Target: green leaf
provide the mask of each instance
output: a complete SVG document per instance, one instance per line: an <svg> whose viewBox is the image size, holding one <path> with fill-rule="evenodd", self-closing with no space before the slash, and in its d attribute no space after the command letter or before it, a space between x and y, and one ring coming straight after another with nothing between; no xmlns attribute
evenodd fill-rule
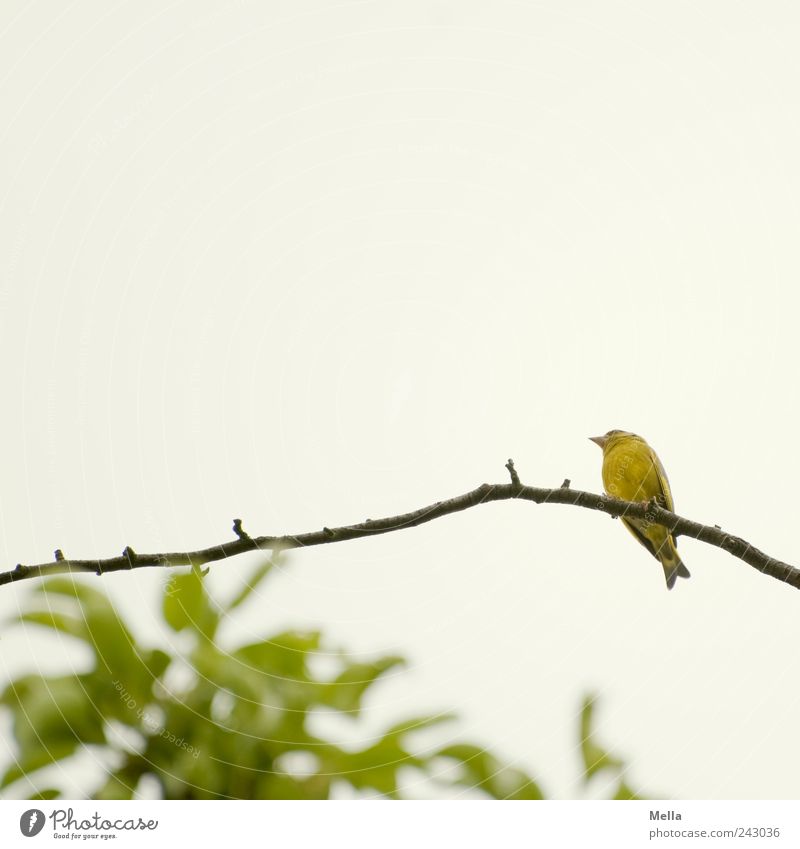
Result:
<svg viewBox="0 0 800 849"><path fill-rule="evenodd" d="M22 776L51 762L59 761L73 753L79 745L105 742L103 717L98 712L94 691L95 683L90 675L47 678L30 674L12 682L7 686L0 701L11 710L14 734L20 750L17 764L12 766L3 777L2 787Z"/></svg>
<svg viewBox="0 0 800 849"><path fill-rule="evenodd" d="M349 663L334 681L321 684L319 692L319 702L340 711L351 714L354 718L359 715L364 694L376 681L379 677L389 670L405 663L404 658L397 656L387 656L368 663Z"/></svg>
<svg viewBox="0 0 800 849"><path fill-rule="evenodd" d="M160 679L172 661L172 657L166 652L160 649L153 649L148 652L142 654L142 659L147 671L153 680Z"/></svg>
<svg viewBox="0 0 800 849"><path fill-rule="evenodd" d="M400 769L413 768L420 769L426 766L430 758L417 756L408 750L405 744L406 735L452 719L450 713L411 719L394 725L374 744L360 751L346 752L334 746L316 747L311 750L319 756L323 763L322 773L329 774L332 780L345 780L357 789L375 791L382 795L394 798L398 797L398 773Z"/></svg>
<svg viewBox="0 0 800 849"><path fill-rule="evenodd" d="M614 797L615 800L640 800L645 798L635 793L625 781L624 779L621 779L616 793Z"/></svg>
<svg viewBox="0 0 800 849"><path fill-rule="evenodd" d="M84 605L97 609L104 607L112 609L104 592L90 586L83 579L70 574L69 576L53 577L46 579L35 588L35 592L43 594L53 593L76 599Z"/></svg>
<svg viewBox="0 0 800 849"><path fill-rule="evenodd" d="M504 764L486 750L473 744L463 743L445 747L437 752L435 756L456 760L463 766L463 774L453 782L462 786L479 789L496 799L537 800L543 799L544 795L534 780L521 770Z"/></svg>
<svg viewBox="0 0 800 849"><path fill-rule="evenodd" d="M264 641L243 646L230 654L228 664L238 664L241 673L258 682L259 690L272 706L286 709L295 713L286 713L280 721L286 726L283 732L294 736L300 733L300 727L305 723L305 713L313 703L320 685L310 679L308 671L308 654L319 649L320 642L320 632L287 631L276 635Z"/></svg>
<svg viewBox="0 0 800 849"><path fill-rule="evenodd" d="M227 608L228 613L232 611L244 603L257 588L268 574L272 571L276 564L276 556L263 560L256 568L239 593L228 603Z"/></svg>
<svg viewBox="0 0 800 849"><path fill-rule="evenodd" d="M307 666L308 654L319 650L321 637L319 631L285 631L263 641L239 647L232 655L257 669L267 672L275 676L281 676L294 680L308 681Z"/></svg>
<svg viewBox="0 0 800 849"><path fill-rule="evenodd" d="M120 767L108 775L107 781L91 796L95 799L120 800L128 800L134 797L136 789L143 774L152 771L152 765L141 754L128 754Z"/></svg>
<svg viewBox="0 0 800 849"><path fill-rule="evenodd" d="M33 801L39 800L42 801L56 799L61 797L61 790L54 788L46 788L29 797Z"/></svg>
<svg viewBox="0 0 800 849"><path fill-rule="evenodd" d="M83 619L54 611L43 610L39 611L27 611L19 616L18 621L27 622L44 626L66 634L94 645L88 633Z"/></svg>
<svg viewBox="0 0 800 849"><path fill-rule="evenodd" d="M218 615L212 607L206 592L202 574L199 569L193 568L189 572L174 575L165 589L163 605L163 614L166 621L173 630L178 632L190 628L207 637L212 639L218 624Z"/></svg>
<svg viewBox="0 0 800 849"><path fill-rule="evenodd" d="M104 593L72 576L48 579L35 590L46 599L50 595L61 596L72 609L69 613L51 609L25 611L23 619L62 631L78 638L90 645L96 656L97 671L109 679L124 679L129 690L141 698L150 684L150 678L142 664L133 636L107 597Z"/></svg>
<svg viewBox="0 0 800 849"><path fill-rule="evenodd" d="M587 696L584 701L580 719L580 739L581 749L584 766L584 780L588 781L592 776L603 770L618 770L623 766L623 762L609 753L593 739L594 735L593 722L596 698L592 696Z"/></svg>
<svg viewBox="0 0 800 849"><path fill-rule="evenodd" d="M132 782L123 775L112 774L103 786L93 794L93 799L104 800L132 800L135 789L136 781Z"/></svg>
<svg viewBox="0 0 800 849"><path fill-rule="evenodd" d="M207 700L209 706L219 690L227 691L234 697L250 702L258 709L261 707L265 686L271 682L261 672L241 662L237 657L221 650L215 643L204 641L199 643L192 655L192 662L199 679L195 688L190 697L191 702L199 696L203 699L195 706L200 712L205 712Z"/></svg>
<svg viewBox="0 0 800 849"><path fill-rule="evenodd" d="M257 784L257 798L289 800L314 800L327 799L329 795L330 781L327 776L313 775L307 778L299 778L282 773L273 773L260 778Z"/></svg>
<svg viewBox="0 0 800 849"><path fill-rule="evenodd" d="M398 792L398 770L404 767L419 766L418 760L397 745L397 740L385 738L364 751L350 754L343 758L337 765L334 777L345 780L356 788L364 790L371 789L384 796L396 797Z"/></svg>
<svg viewBox="0 0 800 849"><path fill-rule="evenodd" d="M49 745L43 745L39 748L28 747L23 757L13 763L0 778L0 788L8 786L23 777L29 776L37 770L62 760L73 754L77 746L77 741L71 740Z"/></svg>

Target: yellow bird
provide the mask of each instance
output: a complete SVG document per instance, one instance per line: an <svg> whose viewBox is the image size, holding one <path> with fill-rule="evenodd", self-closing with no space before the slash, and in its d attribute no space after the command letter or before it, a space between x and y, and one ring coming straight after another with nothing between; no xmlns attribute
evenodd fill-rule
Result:
<svg viewBox="0 0 800 849"><path fill-rule="evenodd" d="M641 436L625 431L611 430L603 436L589 438L603 450L602 478L605 490L610 496L627 501L649 501L655 497L661 507L674 512L673 500L666 473L656 453ZM632 519L622 518L622 522L639 542L662 564L668 589L672 589L678 577L690 578L690 574L678 555L675 540L667 528L644 519Z"/></svg>

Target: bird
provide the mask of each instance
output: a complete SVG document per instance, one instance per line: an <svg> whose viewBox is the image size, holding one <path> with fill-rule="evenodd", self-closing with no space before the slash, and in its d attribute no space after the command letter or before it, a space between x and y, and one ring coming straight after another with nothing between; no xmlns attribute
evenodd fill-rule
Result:
<svg viewBox="0 0 800 849"><path fill-rule="evenodd" d="M649 501L654 498L659 505L670 511L674 511L673 499L667 475L655 451L643 438L633 433L621 430L611 430L602 436L588 438L603 450L602 478L605 490L609 496L628 501ZM674 587L677 577L689 578L690 574L677 552L676 541L667 528L647 520L621 517L624 525L633 535L662 565L668 590Z"/></svg>

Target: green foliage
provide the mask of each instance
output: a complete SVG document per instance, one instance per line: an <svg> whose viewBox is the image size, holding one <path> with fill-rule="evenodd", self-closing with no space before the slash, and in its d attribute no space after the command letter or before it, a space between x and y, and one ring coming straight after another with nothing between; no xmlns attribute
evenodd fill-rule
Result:
<svg viewBox="0 0 800 849"><path fill-rule="evenodd" d="M413 746L414 733L453 718L447 715L412 718L369 737L361 748L347 749L312 731L314 715L325 710L359 721L366 696L382 677L397 672L404 662L400 656L387 656L365 661L327 650L320 632L290 630L226 650L216 639L225 616L243 604L270 572L270 563L258 566L243 590L224 608L213 604L199 569L173 576L166 589L161 612L167 625L189 642L183 654L170 647L142 648L102 591L70 577L47 580L36 589L30 608L19 617L22 622L50 628L89 647L94 660L89 673L57 676L25 675L7 684L0 702L11 714L18 755L0 778L0 788L24 779L32 798L57 798L59 790L41 785L36 773L43 767L62 762L88 745L111 766L102 786L86 793L102 799L132 799L143 776L155 778L164 799L255 798L327 799L337 781L369 795L400 796L402 771L416 770L441 789L470 787L489 797L542 798L534 782L520 771L511 769L477 746L466 743L421 753ZM441 778L441 758L459 761L464 769L455 779ZM334 661L334 673L321 678L313 672L317 655Z"/></svg>
<svg viewBox="0 0 800 849"><path fill-rule="evenodd" d="M596 704L596 696L587 696L584 701L580 718L580 740L584 771L584 780L588 782L599 773L611 773L617 781L617 789L613 798L619 800L628 800L644 798L635 793L628 785L625 779L626 766L623 761L612 755L603 747L596 742L594 728L594 711Z"/></svg>
<svg viewBox="0 0 800 849"><path fill-rule="evenodd" d="M57 799L61 791L47 784L41 770L58 762L68 774L71 756L90 746L96 759L111 765L100 787L88 788L85 795L100 799L131 799L146 776L167 799L233 798L274 799L328 799L336 785L347 785L361 794L398 798L415 771L437 795L458 796L465 793L503 799L542 799L544 793L532 778L474 743L462 742L421 750L413 744L417 733L454 719L449 713L409 718L377 734L362 734L363 746L350 749L313 731L326 711L360 724L366 698L382 677L400 672L404 659L393 655L363 661L328 649L320 631L290 630L232 648L222 647L217 635L226 617L249 600L271 570L270 562L259 565L243 589L225 606L212 602L202 572L196 569L172 577L163 597L162 614L183 652L170 645L146 648L138 644L103 592L73 577L52 578L38 585L20 622L50 629L89 648L93 661L89 673L49 676L26 674L9 683L0 696L0 704L11 716L17 751L16 759L0 776L0 790L17 783L34 799ZM592 700L586 701L581 718L581 744L587 780L600 771L614 770L621 775L616 798L637 798L621 777L623 765L592 740ZM320 656L335 668L325 677L314 673Z"/></svg>
<svg viewBox="0 0 800 849"><path fill-rule="evenodd" d="M465 786L479 788L494 798L517 799L544 799L542 792L535 782L521 770L502 764L489 752L473 745L463 743L445 747L438 753L440 757L452 759L462 765L463 771L457 782Z"/></svg>

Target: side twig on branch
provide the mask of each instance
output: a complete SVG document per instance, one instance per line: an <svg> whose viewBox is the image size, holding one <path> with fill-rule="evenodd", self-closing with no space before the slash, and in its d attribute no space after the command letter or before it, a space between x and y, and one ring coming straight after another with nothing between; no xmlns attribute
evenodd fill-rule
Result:
<svg viewBox="0 0 800 849"><path fill-rule="evenodd" d="M554 489L526 486L521 483L513 462L509 460L506 466L512 479L510 484L483 484L470 492L400 515L367 521L357 524L292 535L252 537L244 531L240 518L234 521L235 540L201 550L140 555L127 545L121 556L105 559L84 560L67 558L58 549L52 562L33 565L18 564L15 569L0 573L0 586L25 579L69 572L101 574L144 567L199 566L256 550L288 550L369 537L414 527L485 503L508 500L521 500L541 504L558 504L600 511L610 516L642 519L669 528L675 536L687 536L722 549L765 574L800 589L800 569L769 556L739 537L729 534L718 526L707 526L679 516L661 507L655 502L628 502L597 494L571 489L569 479Z"/></svg>

